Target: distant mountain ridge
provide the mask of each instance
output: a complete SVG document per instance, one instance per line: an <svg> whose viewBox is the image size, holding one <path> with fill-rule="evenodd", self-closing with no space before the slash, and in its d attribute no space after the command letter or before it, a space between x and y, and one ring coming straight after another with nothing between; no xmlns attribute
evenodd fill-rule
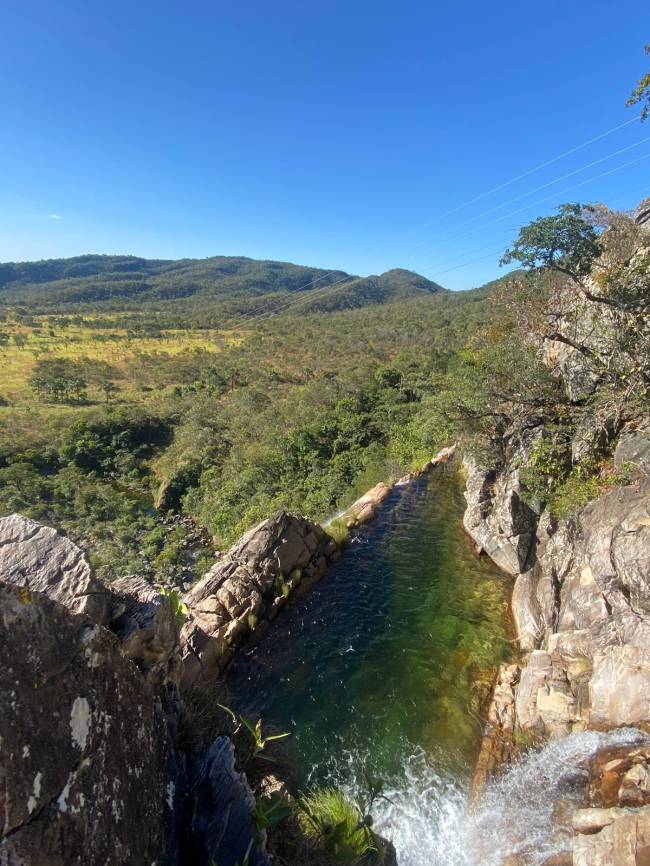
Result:
<svg viewBox="0 0 650 866"><path fill-rule="evenodd" d="M109 309L122 309L145 303L153 309L160 307L167 309L181 305L204 306L223 305L232 312L245 312L251 301L286 302L287 293L306 293L305 310L325 311L391 301L421 295L432 295L444 290L441 286L412 271L394 269L377 276L360 277L338 270L332 271L285 262L238 257L218 256L202 259L147 259L134 256L84 255L70 258L27 262L0 263L0 304L27 306L41 311L82 308L89 305ZM307 298L310 292L316 293L312 302Z"/></svg>

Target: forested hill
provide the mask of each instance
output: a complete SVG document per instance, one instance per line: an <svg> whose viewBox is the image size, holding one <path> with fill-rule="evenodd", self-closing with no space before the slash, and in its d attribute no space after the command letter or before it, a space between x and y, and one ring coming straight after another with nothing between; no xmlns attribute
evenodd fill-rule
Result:
<svg viewBox="0 0 650 866"><path fill-rule="evenodd" d="M395 269L378 276L361 278L339 270L331 271L282 262L220 256L203 259L161 260L124 256L85 255L66 259L0 264L0 304L25 306L40 312L82 311L92 307L113 310L140 307L145 302L149 309L167 310L218 307L223 314L245 314L253 310L257 312L262 300L264 309L273 309L298 293L304 293L309 310L333 310L366 305L439 292L440 286L413 272Z"/></svg>

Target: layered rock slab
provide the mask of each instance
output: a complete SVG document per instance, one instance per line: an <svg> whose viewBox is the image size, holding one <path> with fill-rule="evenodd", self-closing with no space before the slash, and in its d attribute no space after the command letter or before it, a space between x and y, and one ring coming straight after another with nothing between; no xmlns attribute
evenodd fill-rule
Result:
<svg viewBox="0 0 650 866"><path fill-rule="evenodd" d="M303 517L285 512L278 512L245 534L183 598L188 610L188 618L181 635L183 678L187 684L208 683L218 677L230 661L236 648L252 635L258 634L268 620L272 619L300 584L318 579L325 573L329 557L336 551L336 545L321 526Z"/></svg>

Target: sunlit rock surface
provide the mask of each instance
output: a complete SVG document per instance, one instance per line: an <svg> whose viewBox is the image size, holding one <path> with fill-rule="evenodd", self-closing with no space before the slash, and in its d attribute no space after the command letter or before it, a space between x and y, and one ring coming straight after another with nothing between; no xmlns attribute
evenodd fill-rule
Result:
<svg viewBox="0 0 650 866"><path fill-rule="evenodd" d="M305 518L285 512L279 512L245 534L183 598L190 615L181 635L183 676L187 683L209 682L218 676L231 659L235 649L273 617L300 583L319 579L325 572L328 560L336 549L335 543L319 525Z"/></svg>
<svg viewBox="0 0 650 866"><path fill-rule="evenodd" d="M83 553L75 544L52 528L44 526L18 513L0 519L0 579L44 594L67 607L74 613L84 613L96 622L107 622L110 603L106 587L92 575L89 565Z"/></svg>

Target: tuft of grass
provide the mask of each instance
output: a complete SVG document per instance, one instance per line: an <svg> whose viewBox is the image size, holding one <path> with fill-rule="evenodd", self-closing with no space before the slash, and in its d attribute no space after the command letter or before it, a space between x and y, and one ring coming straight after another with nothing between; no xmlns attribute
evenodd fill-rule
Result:
<svg viewBox="0 0 650 866"><path fill-rule="evenodd" d="M360 808L342 792L333 788L325 788L305 795L298 802L298 820L305 837L312 842L314 846L328 853L335 862L348 863L355 863L370 854L378 850L370 827L365 823Z"/></svg>
<svg viewBox="0 0 650 866"><path fill-rule="evenodd" d="M349 531L344 520L341 518L337 518L325 527L324 527L327 534L340 546L344 546L349 541Z"/></svg>

